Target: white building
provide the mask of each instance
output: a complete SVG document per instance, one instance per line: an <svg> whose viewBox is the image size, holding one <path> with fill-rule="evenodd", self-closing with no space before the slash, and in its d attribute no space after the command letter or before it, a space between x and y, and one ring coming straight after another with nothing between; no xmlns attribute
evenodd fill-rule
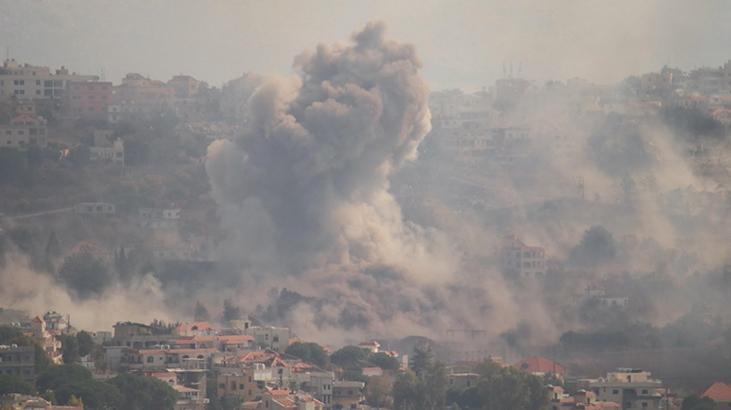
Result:
<svg viewBox="0 0 731 410"><path fill-rule="evenodd" d="M620 368L615 372L608 373L606 377L591 382L590 387L600 401L608 401L620 404L622 409L632 409L657 410L661 408L661 402L663 395L663 386L661 381L656 379L652 379L650 372L644 371L640 369L624 368Z"/></svg>
<svg viewBox="0 0 731 410"><path fill-rule="evenodd" d="M49 67L34 66L27 64L20 64L13 59L3 61L3 65L0 69L0 99L8 99L14 97L20 99L59 99L64 96L69 82L99 81L99 77L91 75L82 75L70 73L64 66L52 73Z"/></svg>

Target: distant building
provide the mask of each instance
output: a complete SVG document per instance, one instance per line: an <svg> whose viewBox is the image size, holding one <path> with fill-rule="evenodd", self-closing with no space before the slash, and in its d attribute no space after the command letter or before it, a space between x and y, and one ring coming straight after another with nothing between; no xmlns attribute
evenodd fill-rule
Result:
<svg viewBox="0 0 731 410"><path fill-rule="evenodd" d="M73 206L74 213L82 215L114 215L116 212L116 208L114 204L103 202L83 202Z"/></svg>
<svg viewBox="0 0 731 410"><path fill-rule="evenodd" d="M475 373L452 373L448 375L448 389L452 389L460 391L476 386L479 378L479 374Z"/></svg>
<svg viewBox="0 0 731 410"><path fill-rule="evenodd" d="M20 64L13 59L4 60L3 65L0 69L0 99L6 99L14 97L21 100L58 99L65 97L69 84L75 82L98 81L98 76L70 73L64 66L52 73L49 67L34 66L27 64Z"/></svg>
<svg viewBox="0 0 731 410"><path fill-rule="evenodd" d="M12 393L7 395L0 397L0 408L11 410L83 410L83 406L55 405L41 397Z"/></svg>
<svg viewBox="0 0 731 410"><path fill-rule="evenodd" d="M523 279L536 278L542 277L546 271L546 257L544 247L529 246L525 244L515 236L510 236L506 238L502 251L502 263L503 271L509 276L516 276Z"/></svg>
<svg viewBox="0 0 731 410"><path fill-rule="evenodd" d="M33 346L1 345L0 346L0 374L14 376L32 382L35 378L35 350Z"/></svg>
<svg viewBox="0 0 731 410"><path fill-rule="evenodd" d="M111 82L91 81L73 81L68 83L68 89L64 104L67 115L75 118L87 120L98 120L107 121L108 108L111 102L113 86Z"/></svg>
<svg viewBox="0 0 731 410"><path fill-rule="evenodd" d="M660 380L652 379L650 372L644 371L640 369L621 368L616 371L608 373L606 377L590 382L590 389L596 394L598 400L615 402L621 405L623 409L636 409L657 410L661 408L661 402L663 395L663 386Z"/></svg>
<svg viewBox="0 0 731 410"><path fill-rule="evenodd" d="M718 409L731 408L731 384L728 384L720 382L714 382L702 395L702 397L707 397L715 401L718 407Z"/></svg>
<svg viewBox="0 0 731 410"><path fill-rule="evenodd" d="M358 381L336 381L332 383L332 401L331 408L334 410L356 410L361 403L365 401L365 397L364 393L365 383Z"/></svg>
<svg viewBox="0 0 731 410"><path fill-rule="evenodd" d="M20 149L27 148L32 146L43 147L47 146L47 123L44 118L36 114L35 107L31 104L22 104L18 106L15 117L12 118L8 124L0 124L0 148L13 148Z"/></svg>
<svg viewBox="0 0 731 410"><path fill-rule="evenodd" d="M552 360L538 356L532 356L515 363L514 367L515 367L527 373L538 376L553 375L562 379L566 374L566 368L562 365Z"/></svg>
<svg viewBox="0 0 731 410"><path fill-rule="evenodd" d="M252 326L245 330L245 334L253 336L256 344L263 347L271 349L280 353L283 353L289 345L289 341L291 337L291 330L286 327L262 326Z"/></svg>

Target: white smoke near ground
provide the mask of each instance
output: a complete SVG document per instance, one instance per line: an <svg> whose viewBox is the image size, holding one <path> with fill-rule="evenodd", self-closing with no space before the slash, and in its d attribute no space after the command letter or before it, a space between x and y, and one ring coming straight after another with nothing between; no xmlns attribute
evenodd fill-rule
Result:
<svg viewBox="0 0 731 410"><path fill-rule="evenodd" d="M52 275L39 272L30 267L27 257L14 252L5 255L5 264L0 270L0 295L4 305L27 312L32 315L41 315L45 312L53 310L66 314L70 314L71 324L78 329L93 330L109 330L116 322L129 320L147 323L153 318L169 321L171 316L168 307L164 305L164 293L159 281L151 275L145 275L134 279L131 283L124 285L117 283L108 288L100 295L82 300L75 298L69 288L57 282Z"/></svg>

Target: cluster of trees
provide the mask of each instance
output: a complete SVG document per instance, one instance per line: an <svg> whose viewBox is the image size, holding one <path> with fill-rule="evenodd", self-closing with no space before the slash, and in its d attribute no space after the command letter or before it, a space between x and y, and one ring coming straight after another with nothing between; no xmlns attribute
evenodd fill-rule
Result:
<svg viewBox="0 0 731 410"><path fill-rule="evenodd" d="M154 378L129 374L121 374L106 381L95 380L89 370L77 364L65 364L49 366L38 375L35 385L10 375L0 375L0 396L11 393L38 395L56 404L67 405L83 405L85 409L126 410L162 410L173 409L177 399L177 392L166 383Z"/></svg>
<svg viewBox="0 0 731 410"><path fill-rule="evenodd" d="M379 367L384 370L388 370L393 371L398 369L400 365L397 359L386 353L382 352L374 353L361 347L350 345L342 348L334 352L329 356L325 350L318 344L309 342L303 343L298 342L291 345L287 348L286 353L290 355L324 368L329 367L331 364L344 369L346 378L353 380L358 380L362 379L361 370L366 367Z"/></svg>

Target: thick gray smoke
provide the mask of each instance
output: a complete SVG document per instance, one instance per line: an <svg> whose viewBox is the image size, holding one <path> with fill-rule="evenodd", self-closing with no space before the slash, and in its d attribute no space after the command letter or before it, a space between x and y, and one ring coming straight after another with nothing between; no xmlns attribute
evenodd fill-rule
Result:
<svg viewBox="0 0 731 410"><path fill-rule="evenodd" d="M430 128L430 116L427 104L428 91L418 72L420 65L413 48L384 39L384 25L375 23L354 35L352 45L319 45L316 51L303 53L294 61L300 76L268 79L251 97L248 130L235 142L220 140L210 146L206 165L215 198L221 206L225 224L232 236L233 251L254 267L273 273L300 274L304 271L329 265L366 266L376 263L392 263L406 256L429 252L420 248L422 233L417 228L403 224L400 209L388 192L390 174L405 161L415 158L416 148Z"/></svg>

